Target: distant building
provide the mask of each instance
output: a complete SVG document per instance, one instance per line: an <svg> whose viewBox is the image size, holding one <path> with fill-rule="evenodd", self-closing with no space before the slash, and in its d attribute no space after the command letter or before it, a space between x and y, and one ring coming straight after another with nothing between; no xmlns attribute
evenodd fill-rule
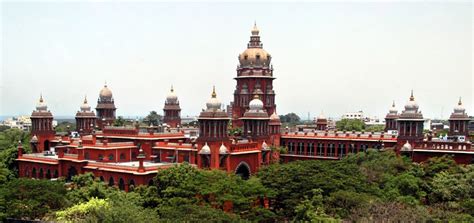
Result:
<svg viewBox="0 0 474 223"><path fill-rule="evenodd" d="M342 119L354 119L363 120L365 118L364 115L363 111L360 111L356 112L351 112L345 113L342 117Z"/></svg>

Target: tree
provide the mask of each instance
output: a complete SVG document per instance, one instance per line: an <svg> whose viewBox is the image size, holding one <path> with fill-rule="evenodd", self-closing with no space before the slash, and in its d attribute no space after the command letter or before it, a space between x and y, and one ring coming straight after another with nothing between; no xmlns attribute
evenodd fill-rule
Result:
<svg viewBox="0 0 474 223"><path fill-rule="evenodd" d="M126 121L125 120L122 116L118 116L116 120L115 118L113 125L116 126L125 126Z"/></svg>
<svg viewBox="0 0 474 223"><path fill-rule="evenodd" d="M71 122L65 121L64 121L60 123L55 127L55 131L58 132L65 132L72 131L76 129L76 124Z"/></svg>
<svg viewBox="0 0 474 223"><path fill-rule="evenodd" d="M57 210L68 205L68 201L66 199L66 188L63 186L64 182L56 181L38 180L21 178L19 179L14 179L0 186L0 213L4 213L3 217L22 219L40 219L52 211ZM1 222L5 219L0 219Z"/></svg>
<svg viewBox="0 0 474 223"><path fill-rule="evenodd" d="M365 129L365 124L362 120L356 119L343 119L341 120L336 122L336 126L337 130L342 131L361 131Z"/></svg>
<svg viewBox="0 0 474 223"><path fill-rule="evenodd" d="M280 115L280 121L283 123L288 123L295 124L300 123L301 120L299 116L294 113L289 113L285 115Z"/></svg>
<svg viewBox="0 0 474 223"><path fill-rule="evenodd" d="M144 121L148 126L152 124L152 125L157 126L162 123L162 119L164 118L155 111L151 111L144 119Z"/></svg>
<svg viewBox="0 0 474 223"><path fill-rule="evenodd" d="M307 195L305 198L295 209L295 213L296 215L294 221L314 222L337 222L336 220L329 217L325 212L323 202L322 189L313 189L312 192L313 196L309 199Z"/></svg>

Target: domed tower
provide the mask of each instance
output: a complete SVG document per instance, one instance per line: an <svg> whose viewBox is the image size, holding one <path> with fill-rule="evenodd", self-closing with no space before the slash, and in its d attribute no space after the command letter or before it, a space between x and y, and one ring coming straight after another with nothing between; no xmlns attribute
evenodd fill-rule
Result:
<svg viewBox="0 0 474 223"><path fill-rule="evenodd" d="M450 135L463 135L467 138L469 137L469 133L468 126L470 119L466 112L465 113L465 109L462 104L461 98L460 97L457 105L454 109L453 113L450 115L449 122L450 127L449 132Z"/></svg>
<svg viewBox="0 0 474 223"><path fill-rule="evenodd" d="M100 92L99 97L97 103L96 112L97 110L97 123L99 128L103 129L103 127L108 125L112 125L114 121L116 116L115 111L116 113L116 108L114 103L114 99L112 93L112 91L107 87L106 83L103 88Z"/></svg>
<svg viewBox="0 0 474 223"><path fill-rule="evenodd" d="M321 114L317 117L316 122L316 128L317 130L321 130L322 131L327 130L328 121L327 119L321 111Z"/></svg>
<svg viewBox="0 0 474 223"><path fill-rule="evenodd" d="M269 122L270 138L270 142L271 142L273 146L279 146L280 144L281 126L281 122L280 118L277 114L275 110L272 115L271 114Z"/></svg>
<svg viewBox="0 0 474 223"><path fill-rule="evenodd" d="M243 136L248 137L254 139L261 139L263 140L269 138L269 122L270 118L267 112L264 108L264 103L260 100L258 95L254 95L254 99L249 103L249 108L244 114L242 118L240 118L243 122Z"/></svg>
<svg viewBox="0 0 474 223"><path fill-rule="evenodd" d="M395 106L395 102L393 101L392 105L389 110L389 113L386 115L385 120L386 121L385 128L385 132L393 130L397 130L398 128L397 124L397 120L399 117L398 111Z"/></svg>
<svg viewBox="0 0 474 223"><path fill-rule="evenodd" d="M419 108L418 104L417 104L413 95L413 90L409 100L405 106L405 110L402 112L397 120L398 128L398 142L402 144L408 142L413 145L416 142L423 141L423 127L424 121L422 113L418 110Z"/></svg>
<svg viewBox="0 0 474 223"><path fill-rule="evenodd" d="M165 105L163 109L164 113L164 120L163 118L164 123L168 124L171 128L176 128L181 123L180 112L181 111L178 98L173 88L173 86L171 86L171 88L170 92L166 98Z"/></svg>
<svg viewBox="0 0 474 223"><path fill-rule="evenodd" d="M237 68L237 77L235 77L237 84L234 93L234 99L232 109L232 113L233 127L242 127L244 122L240 119L249 107L249 103L252 99L252 95L258 95L260 99L264 104L264 108L270 115L276 110L275 99L275 93L273 89L273 68L271 64L271 55L263 49L263 45L260 40L259 30L255 24L251 32L251 37L246 50L239 55L239 64Z"/></svg>
<svg viewBox="0 0 474 223"><path fill-rule="evenodd" d="M197 138L198 152L198 166L200 167L219 168L220 164L220 156L225 154L220 154L219 150L223 145L228 147L230 145L230 141L227 130L230 119L225 111L221 109L222 104L218 99L214 88L210 99L206 104L206 109L201 112L198 118L199 128L199 137Z"/></svg>
<svg viewBox="0 0 474 223"><path fill-rule="evenodd" d="M34 153L38 152L42 152L46 150L49 150L50 146L50 140L54 139L55 133L52 122L53 122L53 114L49 111L46 103L41 95L38 103L30 118L32 123L32 131L31 129L32 141L31 139L33 151Z"/></svg>
<svg viewBox="0 0 474 223"><path fill-rule="evenodd" d="M95 113L91 110L91 106L87 103L87 99L85 96L83 103L80 107L80 109L76 114L76 118L75 116L76 122L76 131L77 131L81 134L91 134L96 124L96 118Z"/></svg>

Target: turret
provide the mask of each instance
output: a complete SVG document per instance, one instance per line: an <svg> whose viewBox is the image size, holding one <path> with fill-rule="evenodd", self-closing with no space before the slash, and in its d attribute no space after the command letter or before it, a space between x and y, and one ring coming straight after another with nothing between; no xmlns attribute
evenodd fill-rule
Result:
<svg viewBox="0 0 474 223"><path fill-rule="evenodd" d="M181 111L179 101L177 96L174 90L173 86L171 86L171 89L169 94L167 95L164 108L163 107L164 115L163 121L172 128L176 128L181 124L180 111Z"/></svg>
<svg viewBox="0 0 474 223"><path fill-rule="evenodd" d="M451 135L461 135L466 136L466 139L470 138L469 137L469 131L468 127L470 119L467 113L466 112L461 100L461 98L460 97L457 105L454 109L449 118L449 126L450 124L449 133Z"/></svg>

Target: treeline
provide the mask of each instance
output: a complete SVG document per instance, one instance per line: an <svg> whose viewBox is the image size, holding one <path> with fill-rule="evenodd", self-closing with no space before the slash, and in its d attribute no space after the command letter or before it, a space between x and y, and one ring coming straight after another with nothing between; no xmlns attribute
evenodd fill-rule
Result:
<svg viewBox="0 0 474 223"><path fill-rule="evenodd" d="M216 170L212 171L197 169L190 165L184 164L158 172L155 178L156 186L137 186L132 192L126 193L97 180L90 174L75 176L70 184L61 180L53 181L16 178L13 169L4 165L0 169L0 223L10 219L37 219L45 221L72 222L157 222L168 221L222 222L252 221L263 222L288 221L335 222L344 221L367 222L420 222L431 221L474 222L474 165L457 166L450 157L435 158L421 164L412 163L409 159L397 156L391 151L381 152L369 150L365 152L350 155L339 161L298 161L285 164L275 164L262 169L248 180L243 180L235 175ZM9 149L15 145L8 145Z"/></svg>

